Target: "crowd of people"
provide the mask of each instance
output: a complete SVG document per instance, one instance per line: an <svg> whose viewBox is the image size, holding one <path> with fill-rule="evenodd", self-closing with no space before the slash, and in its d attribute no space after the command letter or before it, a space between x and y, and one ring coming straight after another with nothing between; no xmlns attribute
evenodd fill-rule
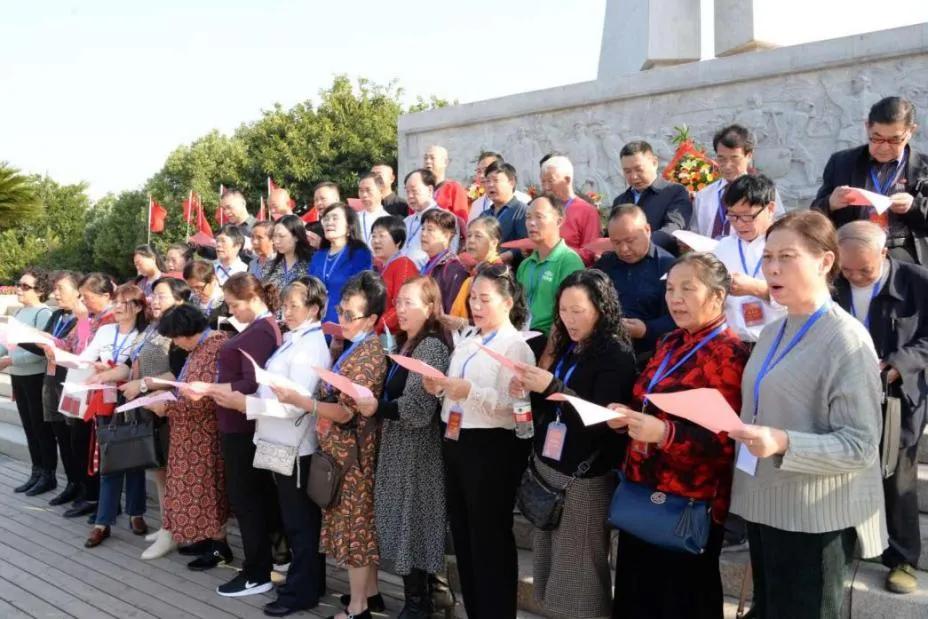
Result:
<svg viewBox="0 0 928 619"><path fill-rule="evenodd" d="M749 543L755 617L839 617L848 565L857 557L883 557L889 590L905 594L918 588L917 449L928 411L928 159L908 144L916 127L913 104L892 96L873 105L866 126L867 144L831 156L813 208L784 213L774 182L751 169L754 136L739 124L721 128L712 141L722 178L694 195L659 177L657 157L645 141L625 145L619 162L629 184L602 224L598 209L576 190L570 158L554 152L539 163L540 196L519 193L516 169L495 152L477 157L476 178L485 193L470 202L462 184L447 178L448 152L434 145L404 181L406 202L395 196L392 168L381 164L359 177L359 211L341 201L337 185L322 182L314 192L319 221L309 225L291 211L285 189L270 195L271 221L255 221L237 190L221 196L225 222L213 247L171 246L164 257L147 244L133 251L138 278L119 285L106 274L26 269L18 280L19 322L46 331L54 341L0 350L0 367L9 369L32 460L32 476L15 490L33 496L53 491L60 457L68 485L48 503L65 507L64 518L89 517L88 549L105 543L123 505L132 533L149 536L146 561L177 552L192 556L189 569L206 570L235 560L226 535L233 515L242 537L241 570L216 593L236 597L274 591L270 573L288 568L264 614L277 617L316 606L326 591L326 557L347 570L350 588L336 619L361 619L383 610L378 570L403 576L403 618L426 617L451 599L441 578L447 552L454 552L467 616L491 619L516 616L518 568L513 523L516 503L534 525L534 598L547 612L569 617L720 618L724 604L719 562L722 545ZM120 469L105 437L125 421L117 406L167 390L174 396L133 411L133 420L151 424L159 458L147 467ZM712 389L743 421L721 433L650 401L677 392L711 407L693 394ZM56 348L72 353L89 367L79 379L95 388L79 396L62 389L76 370L56 363ZM163 527L150 533L146 523L146 468L153 470ZM608 421L586 425L575 403L550 398L558 393L611 410ZM713 251L693 251L678 232L686 229L713 240ZM860 188L888 197L886 211L871 206ZM617 553L610 557L610 531L619 529Z"/></svg>

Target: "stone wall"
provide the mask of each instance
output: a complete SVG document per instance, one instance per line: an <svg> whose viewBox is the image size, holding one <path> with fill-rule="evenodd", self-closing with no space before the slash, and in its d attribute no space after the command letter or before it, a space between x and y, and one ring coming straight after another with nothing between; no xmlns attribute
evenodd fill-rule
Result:
<svg viewBox="0 0 928 619"><path fill-rule="evenodd" d="M626 187L617 161L622 144L639 138L651 142L664 165L675 149L671 141L675 125L687 124L696 140L711 149L711 136L717 128L735 121L751 127L758 137L755 165L777 182L787 207L806 206L816 192L826 160L833 151L864 143L864 123L870 105L884 96L902 95L917 103L922 123L928 125L928 23L914 26L655 69L616 78L593 81L407 115L399 120L399 176L420 165L422 154L431 143L446 146L452 158L449 176L463 181L471 179L477 154L484 149L500 151L519 171L520 186L538 182L538 159L551 150L563 151L574 161L577 186L589 181L608 203ZM925 130L920 129L913 141L916 148L928 152Z"/></svg>

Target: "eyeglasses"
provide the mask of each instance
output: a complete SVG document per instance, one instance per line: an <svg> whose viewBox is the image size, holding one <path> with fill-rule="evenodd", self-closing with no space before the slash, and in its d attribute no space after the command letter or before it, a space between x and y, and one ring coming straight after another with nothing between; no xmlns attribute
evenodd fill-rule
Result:
<svg viewBox="0 0 928 619"><path fill-rule="evenodd" d="M370 316L370 314L357 316L352 316L349 310L345 310L339 306L336 306L336 313L339 318L344 320L348 322L352 322L366 318Z"/></svg>
<svg viewBox="0 0 928 619"><path fill-rule="evenodd" d="M122 302L118 302L114 303L115 307L129 308L136 304L135 303L134 301L120 301Z"/></svg>
<svg viewBox="0 0 928 619"><path fill-rule="evenodd" d="M740 222L745 223L752 223L767 209L761 208L760 210L752 214L740 215L729 213L726 214L726 218L729 222L734 223Z"/></svg>
<svg viewBox="0 0 928 619"><path fill-rule="evenodd" d="M21 282L20 282L16 284L19 289L27 291L36 289L36 286L28 284Z"/></svg>
<svg viewBox="0 0 928 619"><path fill-rule="evenodd" d="M877 137L869 134L868 139L870 144L877 145L889 144L890 145L897 146L903 144L908 139L910 131L906 131L904 134L887 138Z"/></svg>

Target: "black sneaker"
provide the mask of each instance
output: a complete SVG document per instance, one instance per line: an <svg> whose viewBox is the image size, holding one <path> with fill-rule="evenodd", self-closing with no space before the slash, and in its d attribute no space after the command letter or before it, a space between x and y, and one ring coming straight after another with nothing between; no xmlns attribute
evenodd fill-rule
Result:
<svg viewBox="0 0 928 619"><path fill-rule="evenodd" d="M269 592L273 589L273 584L269 579L262 582L257 582L249 581L243 573L239 573L236 577L224 584L217 587L216 592L220 595L226 597L240 597L247 596Z"/></svg>
<svg viewBox="0 0 928 619"><path fill-rule="evenodd" d="M218 541L211 540L210 550L192 561L188 565L188 569L195 571L204 571L215 567L221 564L230 564L234 558L231 550L227 543Z"/></svg>
<svg viewBox="0 0 928 619"><path fill-rule="evenodd" d="M193 543L181 546L178 549L178 553L184 556L199 556L210 551L211 549L211 539L205 539Z"/></svg>
<svg viewBox="0 0 928 619"><path fill-rule="evenodd" d="M385 602L380 593L378 593L367 598L368 608L369 611L379 613L385 611ZM342 594L339 599L341 605L346 609L350 603L351 598L350 594Z"/></svg>

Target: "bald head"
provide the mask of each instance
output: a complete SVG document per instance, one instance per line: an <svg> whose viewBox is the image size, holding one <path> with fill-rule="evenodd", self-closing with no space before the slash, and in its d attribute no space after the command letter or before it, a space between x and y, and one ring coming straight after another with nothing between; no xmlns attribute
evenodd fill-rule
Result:
<svg viewBox="0 0 928 619"><path fill-rule="evenodd" d="M608 225L608 235L617 257L622 261L629 264L637 263L646 256L650 248L650 239L651 229L644 212L641 208L633 204L616 205L610 213Z"/></svg>
<svg viewBox="0 0 928 619"><path fill-rule="evenodd" d="M435 176L438 183L442 182L445 178L446 171L449 163L449 156L447 151L444 147L436 145L432 145L427 150L424 156L424 167L432 172Z"/></svg>
<svg viewBox="0 0 928 619"><path fill-rule="evenodd" d="M846 224L838 230L839 254L838 258L842 275L855 287L866 287L871 285L880 278L887 252L885 248L886 234L878 225L869 221L861 220Z"/></svg>
<svg viewBox="0 0 928 619"><path fill-rule="evenodd" d="M286 189L278 188L271 191L268 202L269 213L274 221L286 215L293 214L290 202L290 194Z"/></svg>

